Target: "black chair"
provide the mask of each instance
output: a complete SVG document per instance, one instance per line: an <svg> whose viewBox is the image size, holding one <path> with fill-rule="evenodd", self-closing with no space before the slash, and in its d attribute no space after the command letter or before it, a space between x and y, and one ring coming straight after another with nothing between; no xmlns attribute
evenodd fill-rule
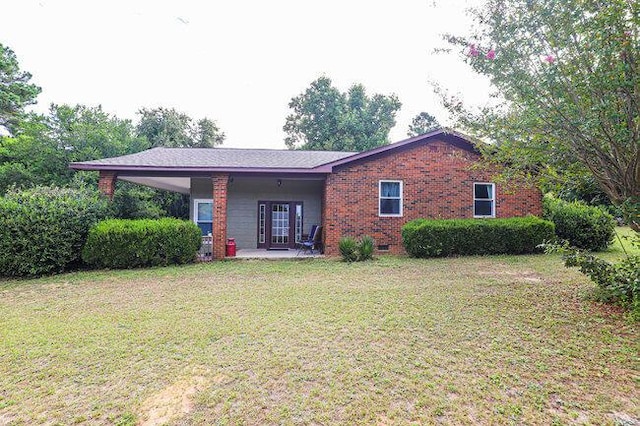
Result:
<svg viewBox="0 0 640 426"><path fill-rule="evenodd" d="M307 254L313 254L315 250L319 253L323 253L322 240L322 226L317 225L313 225L310 233L306 240L299 241L298 250L298 256L300 253Z"/></svg>

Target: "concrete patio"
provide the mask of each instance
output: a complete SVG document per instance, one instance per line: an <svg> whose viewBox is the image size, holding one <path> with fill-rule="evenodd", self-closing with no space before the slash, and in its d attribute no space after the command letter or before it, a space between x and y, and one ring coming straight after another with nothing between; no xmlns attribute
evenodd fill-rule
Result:
<svg viewBox="0 0 640 426"><path fill-rule="evenodd" d="M298 249L275 250L259 249L239 249L236 254L236 258L247 259L275 259L298 258L313 258L324 257L324 255L315 251L313 253L307 252L299 252Z"/></svg>

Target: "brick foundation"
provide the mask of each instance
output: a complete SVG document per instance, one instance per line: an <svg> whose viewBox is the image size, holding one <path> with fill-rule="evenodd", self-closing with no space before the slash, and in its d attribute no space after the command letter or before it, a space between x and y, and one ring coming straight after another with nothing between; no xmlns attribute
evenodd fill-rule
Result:
<svg viewBox="0 0 640 426"><path fill-rule="evenodd" d="M99 191L109 198L112 201L115 190L115 186L117 179L117 175L115 172L105 171L100 171L99 178L98 187Z"/></svg>
<svg viewBox="0 0 640 426"><path fill-rule="evenodd" d="M212 246L212 257L215 259L223 259L225 256L225 251L227 232L227 198L228 174L216 174L212 176L213 191L212 195L213 201L213 229L212 233L213 237Z"/></svg>
<svg viewBox="0 0 640 426"><path fill-rule="evenodd" d="M391 152L385 155L335 168L327 177L323 200L323 220L325 240L325 250L328 255L338 255L338 241L343 236L361 237L368 234L375 239L376 245L388 245L389 253L400 254L405 253L401 237L401 228L406 222L418 218L473 218L473 182L494 182L491 171L472 167L480 159L478 155L438 140ZM542 215L541 193L537 188L522 185L506 187L496 183L495 217L507 217L533 215ZM403 180L403 217L378 217L379 180Z"/></svg>

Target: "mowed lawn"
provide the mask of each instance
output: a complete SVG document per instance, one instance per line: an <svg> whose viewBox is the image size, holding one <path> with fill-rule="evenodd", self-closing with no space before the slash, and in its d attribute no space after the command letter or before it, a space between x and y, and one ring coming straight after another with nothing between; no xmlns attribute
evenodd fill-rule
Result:
<svg viewBox="0 0 640 426"><path fill-rule="evenodd" d="M236 261L131 271L75 273L36 280L0 282L0 424L320 424L353 423L382 424L633 424L640 419L640 326L626 321L620 311L584 299L593 285L575 270L564 269L558 256L476 257L421 260L387 257L360 264L345 264L335 260L269 261Z"/></svg>

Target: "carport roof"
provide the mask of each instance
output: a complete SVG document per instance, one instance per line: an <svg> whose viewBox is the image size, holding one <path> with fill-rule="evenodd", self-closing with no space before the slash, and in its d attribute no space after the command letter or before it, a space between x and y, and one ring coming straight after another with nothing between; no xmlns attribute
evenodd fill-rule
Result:
<svg viewBox="0 0 640 426"><path fill-rule="evenodd" d="M352 152L316 151L220 148L169 148L159 147L133 154L117 157L77 163L72 163L71 168L83 170L130 170L139 169L168 171L189 169L196 171L231 169L304 169L308 170L356 154Z"/></svg>

